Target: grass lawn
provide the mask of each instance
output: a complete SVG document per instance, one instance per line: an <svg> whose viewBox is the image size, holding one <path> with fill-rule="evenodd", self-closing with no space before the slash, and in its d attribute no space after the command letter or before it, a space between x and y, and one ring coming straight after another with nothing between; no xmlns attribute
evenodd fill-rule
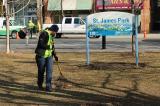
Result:
<svg viewBox="0 0 160 106"><path fill-rule="evenodd" d="M56 63L54 64L53 79L53 86L58 85L62 85L62 87L55 89L52 93L47 93L44 91L38 91L36 83L37 81L37 69L36 64L34 59L35 55L33 54L26 54L18 53L10 54L0 53L0 104L5 105L33 105L42 105L65 106L160 106L160 53L139 53L140 60L139 67L136 67L135 62L135 58L129 53L91 53L91 65L88 66L86 65L85 54L81 53L58 53L59 61L60 68L66 80L56 80L59 76L58 68Z"/></svg>

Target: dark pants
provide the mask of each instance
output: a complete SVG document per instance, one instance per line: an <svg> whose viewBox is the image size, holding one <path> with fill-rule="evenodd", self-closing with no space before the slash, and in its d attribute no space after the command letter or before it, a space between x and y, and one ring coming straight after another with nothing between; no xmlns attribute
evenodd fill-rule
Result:
<svg viewBox="0 0 160 106"><path fill-rule="evenodd" d="M32 38L33 32L33 28L31 28L29 29L31 38Z"/></svg>
<svg viewBox="0 0 160 106"><path fill-rule="evenodd" d="M44 73L46 70L46 88L51 89L52 87L52 82L51 84L52 78L52 74L53 66L52 68L53 64L53 60L52 56L47 58L45 58L41 56L36 55L36 61L38 69L38 79L37 83L39 87L42 87L44 79Z"/></svg>

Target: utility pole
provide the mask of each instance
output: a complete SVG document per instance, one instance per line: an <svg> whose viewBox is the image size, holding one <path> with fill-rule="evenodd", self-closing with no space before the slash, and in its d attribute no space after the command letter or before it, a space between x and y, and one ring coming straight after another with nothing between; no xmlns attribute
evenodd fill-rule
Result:
<svg viewBox="0 0 160 106"><path fill-rule="evenodd" d="M7 2L7 0L3 0L3 4L5 5L5 9L6 19L6 36L7 34L6 41L6 52L9 53L10 53L10 45L9 32L9 11L8 6L9 6Z"/></svg>
<svg viewBox="0 0 160 106"><path fill-rule="evenodd" d="M102 38L102 49L106 49L106 36L103 35ZM105 10L105 0L103 0L103 13Z"/></svg>

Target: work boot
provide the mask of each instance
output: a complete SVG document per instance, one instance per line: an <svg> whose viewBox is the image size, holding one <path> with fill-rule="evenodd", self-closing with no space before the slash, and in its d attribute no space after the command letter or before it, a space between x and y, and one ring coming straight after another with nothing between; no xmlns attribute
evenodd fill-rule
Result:
<svg viewBox="0 0 160 106"><path fill-rule="evenodd" d="M45 89L41 86L38 86L38 90L43 90Z"/></svg>
<svg viewBox="0 0 160 106"><path fill-rule="evenodd" d="M38 83L38 82L37 80L38 90L44 90L42 84L43 83Z"/></svg>
<svg viewBox="0 0 160 106"><path fill-rule="evenodd" d="M46 87L46 92L52 92L53 91L52 87Z"/></svg>

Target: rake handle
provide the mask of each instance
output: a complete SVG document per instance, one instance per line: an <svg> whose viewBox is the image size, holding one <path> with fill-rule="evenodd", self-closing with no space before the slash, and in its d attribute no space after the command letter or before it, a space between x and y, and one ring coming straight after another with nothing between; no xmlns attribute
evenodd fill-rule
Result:
<svg viewBox="0 0 160 106"><path fill-rule="evenodd" d="M63 76L63 75L60 68L58 61L56 61L58 68L59 71L61 76Z"/></svg>

